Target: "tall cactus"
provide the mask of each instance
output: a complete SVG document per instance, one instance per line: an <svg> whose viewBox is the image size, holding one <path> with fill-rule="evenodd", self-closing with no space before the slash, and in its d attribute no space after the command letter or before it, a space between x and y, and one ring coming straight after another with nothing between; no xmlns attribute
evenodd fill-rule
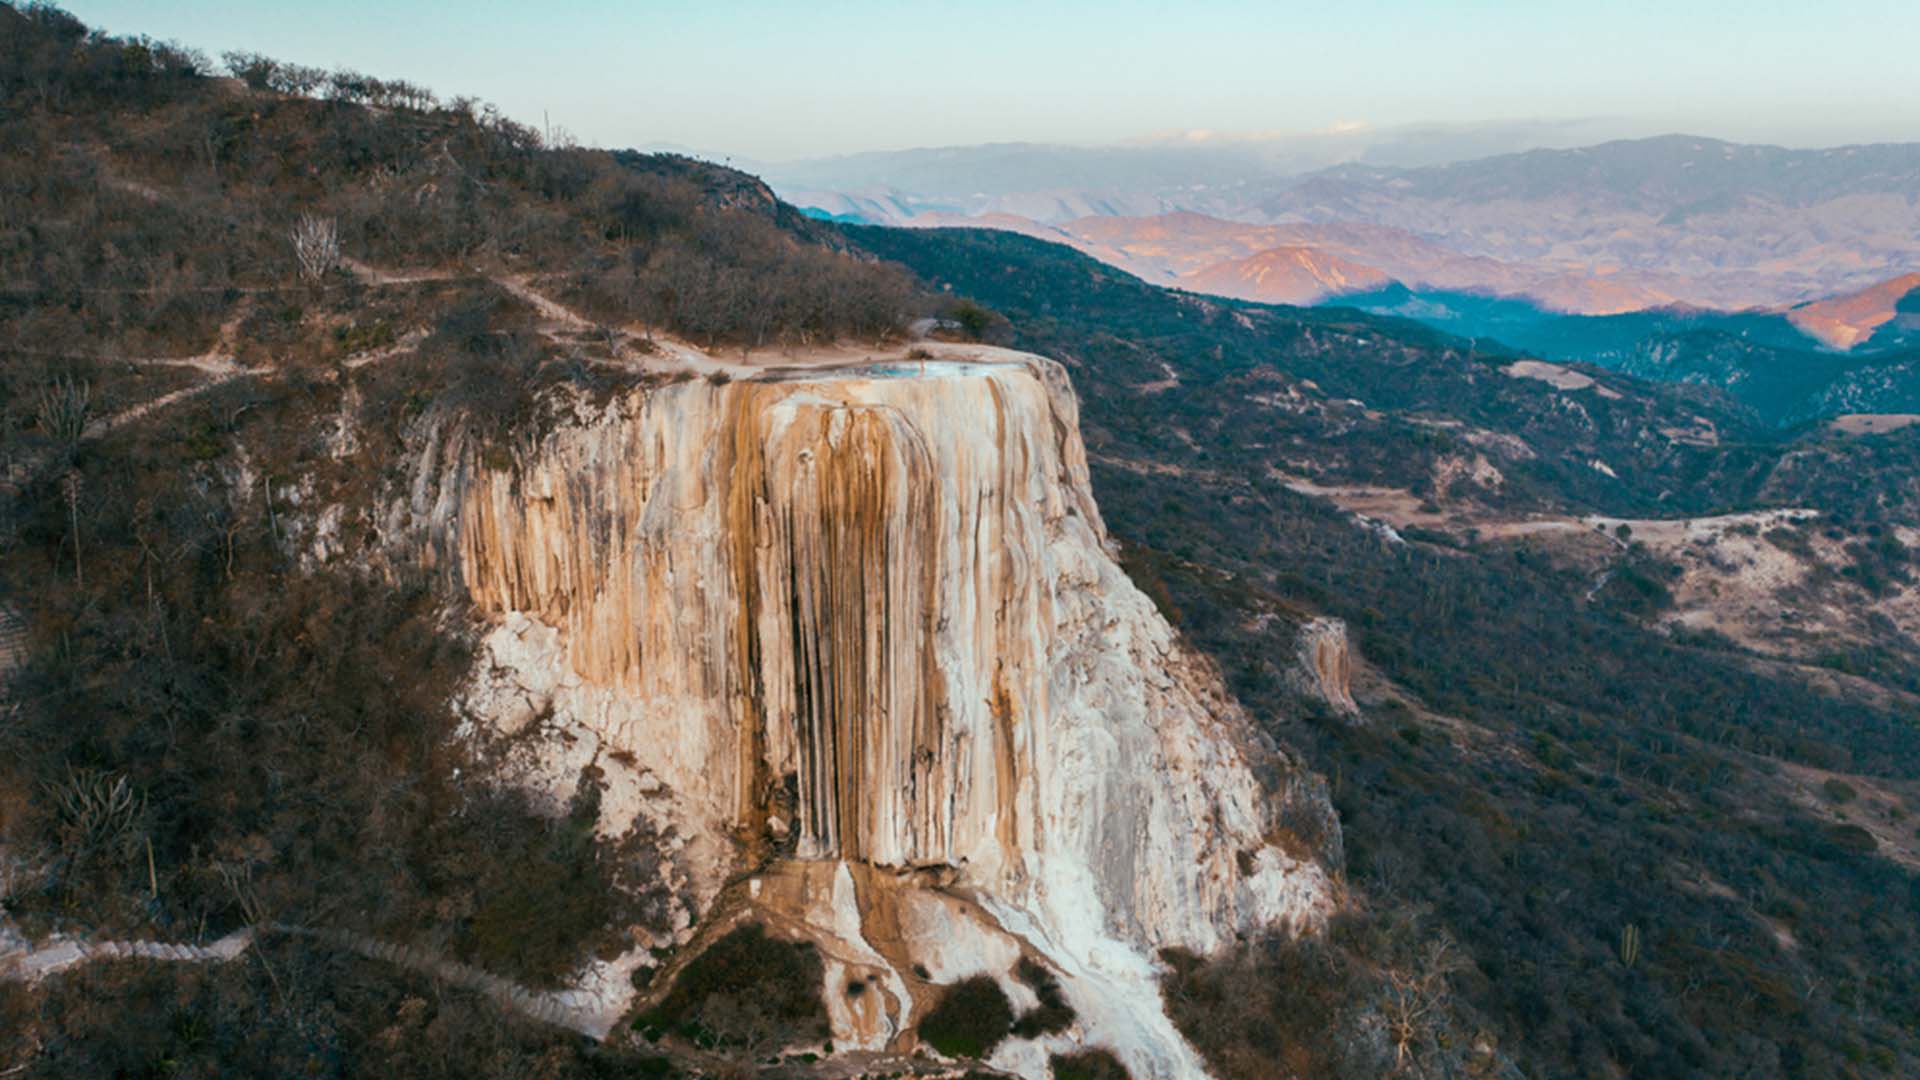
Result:
<svg viewBox="0 0 1920 1080"><path fill-rule="evenodd" d="M75 559L76 586L83 583L78 513L81 494L81 478L76 462L76 449L86 432L90 414L90 385L66 374L42 389L36 409L36 417L40 430L55 443L68 466L61 478L61 491L69 509L71 536Z"/></svg>
<svg viewBox="0 0 1920 1080"><path fill-rule="evenodd" d="M1639 958L1641 947L1641 932L1636 924L1628 924L1621 930L1619 946L1619 957L1624 967L1631 969Z"/></svg>

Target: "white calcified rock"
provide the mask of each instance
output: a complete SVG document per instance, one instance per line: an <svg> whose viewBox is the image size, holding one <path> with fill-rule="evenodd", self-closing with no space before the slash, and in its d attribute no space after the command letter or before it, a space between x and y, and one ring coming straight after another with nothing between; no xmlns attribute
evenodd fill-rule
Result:
<svg viewBox="0 0 1920 1080"><path fill-rule="evenodd" d="M1325 872L1268 844L1272 815L1249 765L1245 718L1116 565L1089 488L1074 399L1061 367L1038 357L978 350L971 359L767 372L747 379L682 381L637 391L557 428L496 472L454 431L435 433L410 503L432 522L433 553L494 621L466 708L499 732L520 732L539 718L572 739L557 781L584 755L619 758L655 788L607 795L612 815L658 814L688 839L682 871L702 907L741 864L773 853L887 869L950 868L948 884L1056 964L1090 1034L1114 1046L1141 1077L1196 1075L1201 1067L1160 1010L1154 953L1167 946L1209 953L1239 934L1315 924L1332 903ZM891 1014L859 1042L898 1041L911 1018ZM853 883L835 876L830 910L847 915ZM897 980L893 966L853 951L844 957ZM861 941L858 922L829 929L842 942ZM893 1007L911 1007L904 986L887 988ZM942 971L967 971L965 959L947 956Z"/></svg>

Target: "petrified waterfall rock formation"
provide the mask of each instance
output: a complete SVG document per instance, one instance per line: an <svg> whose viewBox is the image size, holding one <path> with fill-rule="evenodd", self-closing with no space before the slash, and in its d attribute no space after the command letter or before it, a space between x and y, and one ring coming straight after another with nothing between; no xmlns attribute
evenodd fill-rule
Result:
<svg viewBox="0 0 1920 1080"><path fill-rule="evenodd" d="M775 860L814 860L931 879L1060 969L1096 1028L1103 985L1151 995L1150 958L1162 946L1209 952L1239 933L1312 924L1324 914L1331 892L1321 867L1272 845L1271 805L1254 779L1244 717L1115 564L1089 487L1074 398L1061 367L1041 358L977 349L966 359L777 370L729 380L691 379L636 391L578 414L502 463L455 438L437 440L417 503L432 503L438 554L495 623L469 708L505 731L537 718L571 727L632 772L628 803L615 777L608 805L670 825L684 841L680 872L697 908L709 905L728 876ZM1188 1073L1199 1067L1184 1045L1121 1046L1140 1075ZM903 991L886 1015L835 1041L900 1046L914 1010ZM1177 1042L1152 1000L1160 1042Z"/></svg>

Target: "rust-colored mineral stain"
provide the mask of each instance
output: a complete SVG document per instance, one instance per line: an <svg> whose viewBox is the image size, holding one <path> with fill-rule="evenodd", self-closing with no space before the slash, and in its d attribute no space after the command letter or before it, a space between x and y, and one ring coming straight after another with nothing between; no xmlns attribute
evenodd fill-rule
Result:
<svg viewBox="0 0 1920 1080"><path fill-rule="evenodd" d="M802 855L925 866L950 862L992 816L991 836L1005 852L1018 848L1020 771L1014 727L1026 702L1008 681L1028 678L1020 607L1031 602L1029 554L1004 550L1013 519L1031 511L1008 504L1037 455L1001 380L987 377L961 395L982 414L984 429L959 436L960 457L936 467L924 427L944 404L923 384L741 381L725 386L679 386L640 393L597 432L520 451L508 470L480 468L474 445L459 508L458 554L471 599L482 612L525 612L563 630L570 666L586 683L663 699L714 701L732 721L690 751L721 754L731 776L711 775L734 819L736 838L756 861L772 852L767 830L779 775L797 777L794 828ZM962 656L992 680L988 702L952 702L941 642L948 618L961 619ZM695 502L706 552L660 535L683 528L676 497ZM965 543L940 534L957 525Z"/></svg>
<svg viewBox="0 0 1920 1080"><path fill-rule="evenodd" d="M1004 681L1004 666L996 668L993 683L993 697L991 705L993 732L995 792L997 799L997 809L995 823L996 836L1003 851L1010 853L1017 851L1017 819L1016 810L1017 775L1013 736L1015 719L1015 707Z"/></svg>
<svg viewBox="0 0 1920 1080"><path fill-rule="evenodd" d="M735 607L730 654L734 660L734 689L731 697L737 742L735 803L738 822L749 835L757 836L771 803L766 755L766 702L760 678L761 658L757 621L764 599L754 567L762 511L769 501L762 435L756 409L758 387L743 387L728 395L723 432L732 435L721 463L727 491L725 537L730 544Z"/></svg>
<svg viewBox="0 0 1920 1080"><path fill-rule="evenodd" d="M931 640L936 574L928 556L936 546L917 532L930 526L929 515L911 512L932 482L922 461L898 442L891 418L878 409L820 409L808 418L808 464L793 480L787 549L794 589L793 642L802 813L815 854L864 859L875 855L869 845L881 804L906 799L904 826L915 833L933 822L923 800L939 797L941 784L915 776L916 764L935 760L940 736L935 700L939 679Z"/></svg>

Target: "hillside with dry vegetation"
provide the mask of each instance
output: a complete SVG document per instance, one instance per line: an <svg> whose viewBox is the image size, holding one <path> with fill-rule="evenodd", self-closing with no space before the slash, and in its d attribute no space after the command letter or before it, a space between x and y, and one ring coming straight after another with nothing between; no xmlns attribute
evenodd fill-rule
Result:
<svg viewBox="0 0 1920 1080"><path fill-rule="evenodd" d="M632 973L654 1006L607 1028L567 981L582 966L665 938L681 899L655 863L676 837L595 831L605 778L590 766L562 806L490 781L511 749L463 735L454 703L477 654L467 601L443 567L395 558L396 516L428 432L461 430L499 471L555 417L634 387L732 378L728 364L778 366L811 349L928 361L913 332L991 340L1059 359L1079 396L1094 491L1134 582L1220 673L1261 731L1328 779L1339 822L1276 839L1330 865L1346 906L1321 935L1238 941L1217 956L1163 955L1167 1012L1218 1076L1902 1076L1920 1069L1920 426L1770 428L1720 391L1562 364L1357 311L1295 310L1160 290L1059 246L1001 232L843 228L803 218L752 177L685 158L565 146L472 101L441 102L416 85L96 34L54 8L0 6L0 728L0 957L25 956L54 974L30 980L0 968L0 1075L785 1076L963 1072L930 1059L818 1059L820 958L751 924L725 933L704 965L659 952ZM1071 1024L1041 971L1024 1012L979 985L939 1003L934 1034L961 1056ZM1121 1075L1117 1060L1099 1049L1049 1059L1054 1077ZM156 959L155 941L204 949Z"/></svg>

